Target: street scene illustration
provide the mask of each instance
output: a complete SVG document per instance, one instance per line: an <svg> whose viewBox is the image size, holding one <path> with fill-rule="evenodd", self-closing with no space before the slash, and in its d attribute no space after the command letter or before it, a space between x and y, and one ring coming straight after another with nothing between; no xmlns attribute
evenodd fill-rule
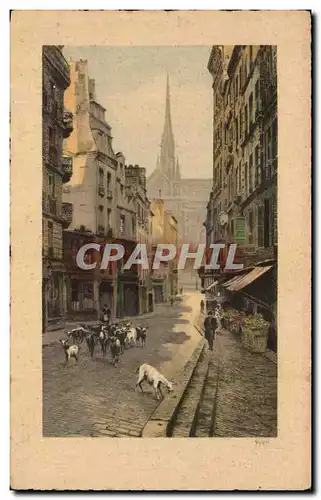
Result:
<svg viewBox="0 0 321 500"><path fill-rule="evenodd" d="M275 46L218 46L96 47L42 46L42 125L43 190L42 201L42 273L43 437L277 437L277 166L278 160L277 81L277 50Z"/></svg>

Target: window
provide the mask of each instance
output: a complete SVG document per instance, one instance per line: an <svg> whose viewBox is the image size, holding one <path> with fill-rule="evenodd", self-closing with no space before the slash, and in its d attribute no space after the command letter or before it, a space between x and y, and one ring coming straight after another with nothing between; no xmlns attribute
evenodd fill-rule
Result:
<svg viewBox="0 0 321 500"><path fill-rule="evenodd" d="M266 133L266 159L267 161L271 160L272 156L271 145L271 128L269 128Z"/></svg>
<svg viewBox="0 0 321 500"><path fill-rule="evenodd" d="M98 208L98 226L99 231L104 226L103 215L103 211L104 209L103 205L99 205Z"/></svg>
<svg viewBox="0 0 321 500"><path fill-rule="evenodd" d="M253 243L253 214L252 210L248 212L248 243L251 244Z"/></svg>
<svg viewBox="0 0 321 500"><path fill-rule="evenodd" d="M49 146L51 147L55 147L56 145L56 132L55 128L51 127L48 128L49 142Z"/></svg>
<svg viewBox="0 0 321 500"><path fill-rule="evenodd" d="M238 144L239 133L238 128L238 120L236 117L235 124L235 132L236 144Z"/></svg>
<svg viewBox="0 0 321 500"><path fill-rule="evenodd" d="M264 245L264 211L263 213L264 208L265 207L261 206L259 208L258 206L257 219L258 243L258 247L263 247Z"/></svg>
<svg viewBox="0 0 321 500"><path fill-rule="evenodd" d="M249 125L250 123L250 126L253 121L253 95L251 92L249 99Z"/></svg>
<svg viewBox="0 0 321 500"><path fill-rule="evenodd" d="M251 154L249 158L249 193L251 193L253 189L252 181L253 175L253 155Z"/></svg>
<svg viewBox="0 0 321 500"><path fill-rule="evenodd" d="M52 172L48 172L48 195L54 198L56 193L56 187L55 178L55 174Z"/></svg>
<svg viewBox="0 0 321 500"><path fill-rule="evenodd" d="M247 198L248 192L248 164L246 161L245 166L245 195Z"/></svg>
<svg viewBox="0 0 321 500"><path fill-rule="evenodd" d="M256 109L259 110L260 110L259 95L259 82L258 79L255 85L255 101Z"/></svg>
<svg viewBox="0 0 321 500"><path fill-rule="evenodd" d="M136 217L132 216L132 234L134 237L135 233L135 228L136 230L135 223L135 218Z"/></svg>
<svg viewBox="0 0 321 500"><path fill-rule="evenodd" d="M51 248L53 247L53 222L49 221L48 222L48 247Z"/></svg>
<svg viewBox="0 0 321 500"><path fill-rule="evenodd" d="M259 160L260 159L259 150L259 146L256 146L255 149L255 186L258 186L261 182L261 176Z"/></svg>
<svg viewBox="0 0 321 500"><path fill-rule="evenodd" d="M125 215L121 215L120 220L120 234L123 235L125 231Z"/></svg>
<svg viewBox="0 0 321 500"><path fill-rule="evenodd" d="M104 182L103 183L104 177L104 172L102 168L99 168L99 186L103 186Z"/></svg>
<svg viewBox="0 0 321 500"><path fill-rule="evenodd" d="M241 142L242 138L242 125L243 127L242 121L243 117L242 114L242 110L240 110L239 117L239 138Z"/></svg>
<svg viewBox="0 0 321 500"><path fill-rule="evenodd" d="M248 107L246 104L245 109L245 134L249 133L248 132Z"/></svg>
<svg viewBox="0 0 321 500"><path fill-rule="evenodd" d="M272 143L271 147L272 151L272 157L273 159L277 157L277 150L278 138L277 133L278 135L277 123L277 119L275 118L272 125Z"/></svg>
<svg viewBox="0 0 321 500"><path fill-rule="evenodd" d="M107 220L108 228L111 228L111 209L108 209L107 212Z"/></svg>
<svg viewBox="0 0 321 500"><path fill-rule="evenodd" d="M236 167L236 194L238 193L239 189L238 178L239 180L239 167Z"/></svg>
<svg viewBox="0 0 321 500"><path fill-rule="evenodd" d="M239 183L239 192L241 192L242 188L241 182L242 180L242 171L241 162L239 162L239 181L238 179Z"/></svg>
<svg viewBox="0 0 321 500"><path fill-rule="evenodd" d="M107 190L110 190L111 188L111 174L109 171L107 174Z"/></svg>

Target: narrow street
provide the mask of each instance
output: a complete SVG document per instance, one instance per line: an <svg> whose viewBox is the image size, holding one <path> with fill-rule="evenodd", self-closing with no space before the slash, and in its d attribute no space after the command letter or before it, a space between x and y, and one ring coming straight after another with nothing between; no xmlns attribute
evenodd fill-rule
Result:
<svg viewBox="0 0 321 500"><path fill-rule="evenodd" d="M152 364L171 380L175 379L175 375L182 369L193 352L200 338L200 334L193 325L194 319L198 311L201 296L198 292L186 293L181 303L175 303L173 307L162 305L154 317L144 320L135 319L132 324L143 324L149 327L146 348L135 347L126 349L117 368L112 365L108 352L104 360L98 345L92 360L88 354L87 346L83 343L78 366L72 358L69 366L65 367L63 350L58 341L43 347L43 436L139 436L144 426L158 404L150 386L145 384L144 393L135 390L136 370L139 365L145 362Z"/></svg>

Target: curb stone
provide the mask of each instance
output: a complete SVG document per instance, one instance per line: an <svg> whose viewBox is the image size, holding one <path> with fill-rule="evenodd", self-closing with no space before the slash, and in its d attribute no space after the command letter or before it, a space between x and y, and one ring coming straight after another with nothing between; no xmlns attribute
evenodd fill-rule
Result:
<svg viewBox="0 0 321 500"><path fill-rule="evenodd" d="M156 409L144 428L142 433L142 437L167 437L170 433L178 411L190 381L194 373L195 369L205 345L204 338L201 338L191 357L179 375L175 391L164 399Z"/></svg>

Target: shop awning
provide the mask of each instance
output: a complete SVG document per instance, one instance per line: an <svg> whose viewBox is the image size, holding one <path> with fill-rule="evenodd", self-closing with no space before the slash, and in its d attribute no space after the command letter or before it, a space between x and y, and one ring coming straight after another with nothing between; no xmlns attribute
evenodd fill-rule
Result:
<svg viewBox="0 0 321 500"><path fill-rule="evenodd" d="M226 288L230 287L228 286L230 285L236 281L239 280L241 276L239 275L235 276L234 277L229 279L223 283L221 284ZM243 274L242 276L244 276Z"/></svg>
<svg viewBox="0 0 321 500"><path fill-rule="evenodd" d="M215 281L208 286L205 290L207 292L212 290L219 282L217 279L216 281Z"/></svg>
<svg viewBox="0 0 321 500"><path fill-rule="evenodd" d="M248 273L233 279L228 283L223 284L226 288L226 289L233 292L238 291L244 288L253 282L268 271L274 266L271 265L269 266L256 267Z"/></svg>

